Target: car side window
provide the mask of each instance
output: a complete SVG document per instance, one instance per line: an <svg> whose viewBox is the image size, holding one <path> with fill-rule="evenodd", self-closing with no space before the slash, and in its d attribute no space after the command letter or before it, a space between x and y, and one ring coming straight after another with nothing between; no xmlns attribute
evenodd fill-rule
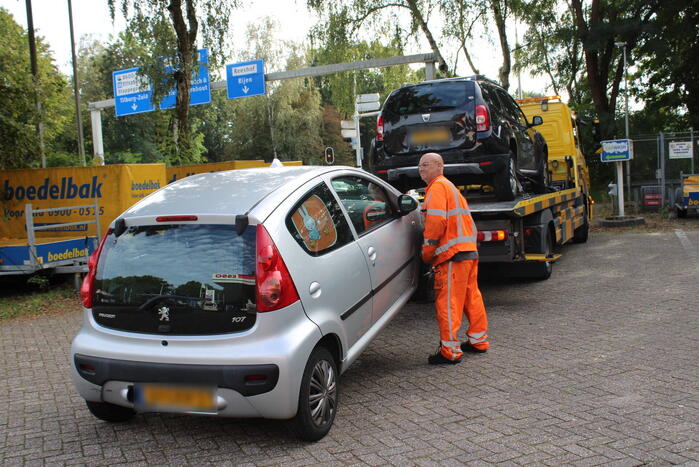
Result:
<svg viewBox="0 0 699 467"><path fill-rule="evenodd" d="M502 113L501 109L501 105L498 100L495 94L493 89L489 86L483 82L480 87L482 96L488 107L492 120L497 121L501 118Z"/></svg>
<svg viewBox="0 0 699 467"><path fill-rule="evenodd" d="M286 225L289 231L301 247L312 256L318 256L329 252L353 241L352 234L343 212L326 183L321 183L307 194L290 212L286 220Z"/></svg>
<svg viewBox="0 0 699 467"><path fill-rule="evenodd" d="M358 235L375 228L394 217L394 209L385 190L377 184L361 177L348 176L333 179L331 184L343 204Z"/></svg>

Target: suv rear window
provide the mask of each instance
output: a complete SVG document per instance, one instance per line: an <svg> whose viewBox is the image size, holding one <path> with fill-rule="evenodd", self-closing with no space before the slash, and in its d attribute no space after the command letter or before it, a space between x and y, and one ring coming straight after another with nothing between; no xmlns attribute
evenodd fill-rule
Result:
<svg viewBox="0 0 699 467"><path fill-rule="evenodd" d="M105 326L118 329L139 332L183 334L214 334L238 331L251 327L255 320L255 257L256 229L248 227L242 235L237 235L234 225L214 225L189 224L183 225L132 226L118 238L112 233L108 236L99 260L95 283L95 294L92 311L96 321Z"/></svg>
<svg viewBox="0 0 699 467"><path fill-rule="evenodd" d="M387 101L382 112L397 115L405 115L421 113L430 113L465 106L468 96L473 96L473 83L466 81L440 82L406 87L395 91Z"/></svg>

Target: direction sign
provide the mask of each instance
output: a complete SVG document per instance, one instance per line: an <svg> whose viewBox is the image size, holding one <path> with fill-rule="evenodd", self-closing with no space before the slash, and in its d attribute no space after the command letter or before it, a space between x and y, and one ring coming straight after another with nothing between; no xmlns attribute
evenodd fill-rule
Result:
<svg viewBox="0 0 699 467"><path fill-rule="evenodd" d="M380 102L376 101L372 102L359 103L355 104L355 106L357 113L368 112L378 110L380 109Z"/></svg>
<svg viewBox="0 0 699 467"><path fill-rule="evenodd" d="M148 83L144 77L138 75L139 68L131 68L113 72L113 88L115 103L115 112L117 117L146 112L154 111L155 107L152 101L152 86Z"/></svg>
<svg viewBox="0 0 699 467"><path fill-rule="evenodd" d="M601 162L610 162L625 161L633 159L633 147L632 140L626 139L622 139L618 140L601 141L602 150L601 157Z"/></svg>
<svg viewBox="0 0 699 467"><path fill-rule="evenodd" d="M341 134L343 138L347 138L348 139L357 137L357 133L355 129L341 129Z"/></svg>
<svg viewBox="0 0 699 467"><path fill-rule="evenodd" d="M345 120L341 120L340 125L341 125L341 129L355 129L355 123L353 120L349 121Z"/></svg>
<svg viewBox="0 0 699 467"><path fill-rule="evenodd" d="M356 103L378 102L380 97L378 93L373 93L371 94L360 94L356 96Z"/></svg>
<svg viewBox="0 0 699 467"><path fill-rule="evenodd" d="M210 82L208 70L208 49L198 49L198 71L192 75L192 80L190 86L190 95L189 106L211 103L211 95ZM161 100L160 109L167 109L176 107L176 101L177 89L173 88L168 95ZM168 65L166 68L167 73L173 73L173 67Z"/></svg>
<svg viewBox="0 0 699 467"><path fill-rule="evenodd" d="M669 142L669 159L693 158L693 150L691 141L679 141L675 142Z"/></svg>
<svg viewBox="0 0 699 467"><path fill-rule="evenodd" d="M241 98L265 94L264 60L253 60L255 61L243 62L226 66L227 98L230 99Z"/></svg>

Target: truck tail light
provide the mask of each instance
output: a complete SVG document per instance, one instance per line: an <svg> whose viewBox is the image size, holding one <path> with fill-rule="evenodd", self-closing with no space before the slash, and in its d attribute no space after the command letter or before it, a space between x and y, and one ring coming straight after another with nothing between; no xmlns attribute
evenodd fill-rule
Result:
<svg viewBox="0 0 699 467"><path fill-rule="evenodd" d="M258 312L267 312L283 308L299 300L299 296L292 279L284 262L269 234L262 224L258 224L256 234L256 303Z"/></svg>
<svg viewBox="0 0 699 467"><path fill-rule="evenodd" d="M478 231L477 236L477 242L498 242L506 240L509 236L508 230L487 230L485 231Z"/></svg>
<svg viewBox="0 0 699 467"><path fill-rule="evenodd" d="M378 142L382 142L384 138L384 121L383 116L379 115L377 119L376 128L376 141Z"/></svg>
<svg viewBox="0 0 699 467"><path fill-rule="evenodd" d="M90 255L88 262L88 272L84 278L81 287L80 292L82 304L86 308L92 308L93 302L94 282L99 258L105 242L108 235L112 234L112 229L109 229L105 235L102 238L97 249Z"/></svg>
<svg viewBox="0 0 699 467"><path fill-rule="evenodd" d="M475 109L475 113L476 131L486 131L490 130L490 117L488 108L484 105L477 105Z"/></svg>

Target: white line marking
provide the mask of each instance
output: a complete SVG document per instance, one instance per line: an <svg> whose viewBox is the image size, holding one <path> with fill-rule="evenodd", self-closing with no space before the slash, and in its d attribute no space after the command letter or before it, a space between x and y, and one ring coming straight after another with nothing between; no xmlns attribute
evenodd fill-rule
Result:
<svg viewBox="0 0 699 467"><path fill-rule="evenodd" d="M695 268L699 273L699 254L690 241L683 230L675 229L675 233L683 247L694 263Z"/></svg>

